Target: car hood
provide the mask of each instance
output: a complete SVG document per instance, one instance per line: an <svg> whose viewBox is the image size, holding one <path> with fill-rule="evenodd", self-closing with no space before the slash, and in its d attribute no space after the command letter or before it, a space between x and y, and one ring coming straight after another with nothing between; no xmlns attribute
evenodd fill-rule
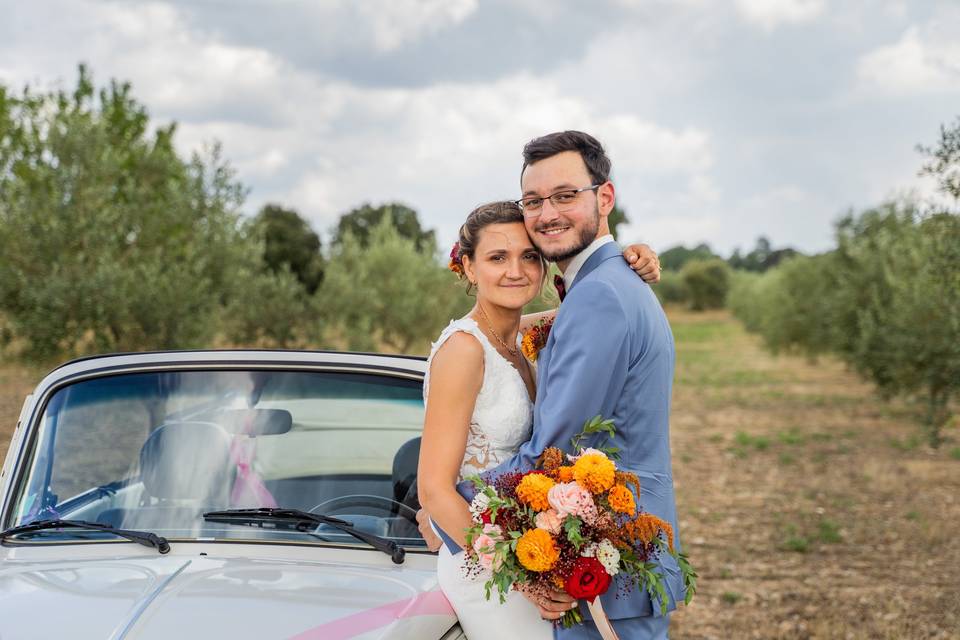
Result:
<svg viewBox="0 0 960 640"><path fill-rule="evenodd" d="M210 545L210 550L147 555L132 550L132 556L108 551L102 548L92 552L85 549L70 557L42 558L33 549L7 555L0 564L0 637L24 640L68 637L76 639L185 640L200 638L315 640L394 638L439 639L455 622L455 614L437 586L434 557L410 553L404 565L397 566L375 552L351 550L312 559L216 553L221 545ZM86 545L59 546L78 549Z"/></svg>

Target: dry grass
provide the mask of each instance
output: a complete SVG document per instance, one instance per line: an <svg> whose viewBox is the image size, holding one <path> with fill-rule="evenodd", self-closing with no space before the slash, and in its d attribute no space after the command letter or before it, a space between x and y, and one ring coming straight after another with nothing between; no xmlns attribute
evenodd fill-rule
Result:
<svg viewBox="0 0 960 640"><path fill-rule="evenodd" d="M677 341L678 363L672 418L673 451L683 543L701 575L700 590L692 606L673 615L671 638L675 640L746 638L851 639L960 638L960 546L955 539L960 528L960 462L949 454L958 445L956 429L947 432L954 441L935 452L919 442L906 405L880 403L864 383L838 363L827 359L815 364L798 357L773 357L724 312L701 314L670 312ZM23 397L43 373L18 365L0 361L0 451L5 449Z"/></svg>

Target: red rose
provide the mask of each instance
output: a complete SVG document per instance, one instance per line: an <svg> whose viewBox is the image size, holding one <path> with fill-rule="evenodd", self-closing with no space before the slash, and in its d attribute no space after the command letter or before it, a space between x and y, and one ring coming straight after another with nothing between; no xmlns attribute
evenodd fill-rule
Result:
<svg viewBox="0 0 960 640"><path fill-rule="evenodd" d="M611 582L611 578L602 565L595 557L579 557L574 565L571 575L565 582L565 589L569 595L577 599L585 599L592 603L598 595L601 595L607 591Z"/></svg>
<svg viewBox="0 0 960 640"><path fill-rule="evenodd" d="M483 524L492 524L492 515L490 509L480 514L481 520Z"/></svg>

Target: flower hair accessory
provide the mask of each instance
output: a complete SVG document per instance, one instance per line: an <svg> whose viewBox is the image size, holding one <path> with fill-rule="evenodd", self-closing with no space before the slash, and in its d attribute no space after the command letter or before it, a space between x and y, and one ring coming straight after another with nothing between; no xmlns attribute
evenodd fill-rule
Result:
<svg viewBox="0 0 960 640"><path fill-rule="evenodd" d="M460 244L458 240L453 246L450 253L450 260L448 265L448 269L456 274L460 278L464 277L464 272L462 260L460 254Z"/></svg>
<svg viewBox="0 0 960 640"><path fill-rule="evenodd" d="M522 352L527 359L532 362L536 362L539 352L546 344L554 319L550 318L549 320L545 319L540 321L523 334L521 345Z"/></svg>

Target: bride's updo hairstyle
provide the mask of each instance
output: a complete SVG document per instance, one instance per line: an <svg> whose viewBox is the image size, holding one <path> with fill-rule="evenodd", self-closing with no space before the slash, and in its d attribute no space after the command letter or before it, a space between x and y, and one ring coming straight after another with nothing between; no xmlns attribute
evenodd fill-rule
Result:
<svg viewBox="0 0 960 640"><path fill-rule="evenodd" d="M468 215L466 220L460 228L458 242L451 254L451 269L457 273L459 277L466 279L463 272L462 259L466 255L471 261L475 261L475 251L480 239L480 234L483 229L493 224L516 223L524 224L524 218L521 208L513 201L497 201L478 206ZM541 288L546 278L548 265L545 259L541 256L540 260L543 268L543 276L541 282ZM468 294L472 293L473 285L468 282L467 289Z"/></svg>

